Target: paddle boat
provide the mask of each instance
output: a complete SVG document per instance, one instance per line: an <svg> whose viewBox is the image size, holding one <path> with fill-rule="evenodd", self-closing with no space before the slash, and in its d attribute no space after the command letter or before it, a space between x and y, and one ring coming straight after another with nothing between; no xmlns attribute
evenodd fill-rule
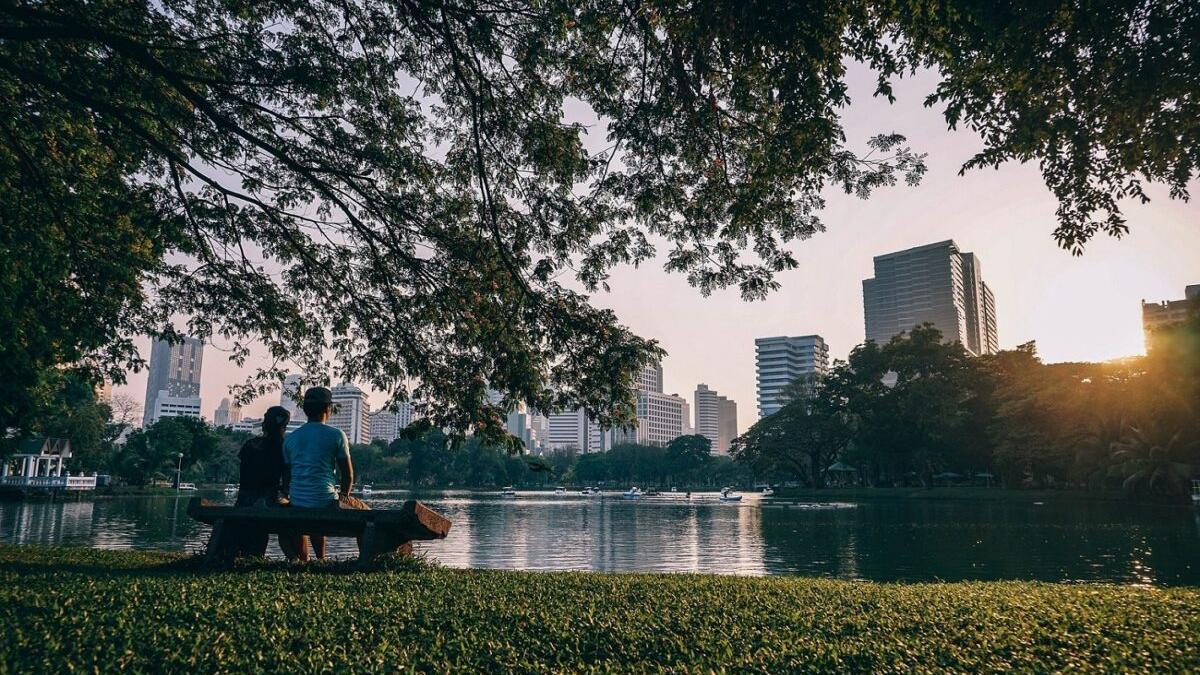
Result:
<svg viewBox="0 0 1200 675"><path fill-rule="evenodd" d="M224 494L229 495L234 495L238 493L239 489L237 485L231 484L225 485L223 490Z"/></svg>
<svg viewBox="0 0 1200 675"><path fill-rule="evenodd" d="M602 491L598 488L589 486L584 488L581 492L582 495L587 496L600 496Z"/></svg>
<svg viewBox="0 0 1200 675"><path fill-rule="evenodd" d="M774 495L775 491L771 487L767 486L762 489L761 496L764 497L770 497Z"/></svg>
<svg viewBox="0 0 1200 675"><path fill-rule="evenodd" d="M516 493L515 489L511 486L506 486L502 488L501 494L503 498L516 498Z"/></svg>
<svg viewBox="0 0 1200 675"><path fill-rule="evenodd" d="M1195 507L1200 508L1200 480L1193 480L1192 485L1192 492L1191 497L1192 503Z"/></svg>
<svg viewBox="0 0 1200 675"><path fill-rule="evenodd" d="M740 502L742 499L742 495L733 492L732 487L724 487L720 492L719 500L723 502Z"/></svg>
<svg viewBox="0 0 1200 675"><path fill-rule="evenodd" d="M198 489L194 483L186 482L181 482L178 486L178 490L183 491L195 491Z"/></svg>
<svg viewBox="0 0 1200 675"><path fill-rule="evenodd" d="M566 492L565 488L561 486L555 488L554 493L554 494L559 495L564 495Z"/></svg>
<svg viewBox="0 0 1200 675"><path fill-rule="evenodd" d="M638 487L634 486L629 491L622 493L623 498L628 499L636 499L641 498L644 494Z"/></svg>
<svg viewBox="0 0 1200 675"><path fill-rule="evenodd" d="M361 487L361 496L366 497L371 496L373 490L372 485L366 484Z"/></svg>

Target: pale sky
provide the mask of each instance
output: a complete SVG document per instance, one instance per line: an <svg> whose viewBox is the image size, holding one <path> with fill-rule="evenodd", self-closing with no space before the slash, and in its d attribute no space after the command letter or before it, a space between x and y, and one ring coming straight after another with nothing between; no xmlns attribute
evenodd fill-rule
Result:
<svg viewBox="0 0 1200 675"><path fill-rule="evenodd" d="M763 336L821 334L829 345L831 358L843 358L864 338L861 281L873 275L872 256L952 238L962 250L979 256L983 278L995 293L1000 347L1007 348L1035 339L1043 361L1095 361L1144 353L1139 302L1182 298L1185 285L1200 282L1200 204L1169 200L1162 186L1150 186L1151 203L1123 206L1131 233L1120 241L1101 235L1078 258L1059 248L1052 237L1057 203L1042 181L1037 166L1013 164L956 175L961 164L982 146L976 135L966 131L948 132L940 110L921 106L936 81L927 74L897 83L895 105L870 97L874 81L864 68L854 68L850 78L854 103L843 115L849 145L859 147L873 133L897 132L906 135L914 150L927 153L928 172L918 187L898 186L880 190L866 202L829 189L823 219L828 231L790 246L801 266L777 277L782 287L764 302L745 303L734 288L704 299L681 275L664 273L661 262L614 270L610 292L593 296L596 305L614 309L621 322L642 336L657 339L669 354L663 362L665 390L691 399L696 385L702 382L737 401L740 432L756 422L754 339ZM201 406L208 420L229 387L249 374L230 364L215 344L205 350ZM145 393L145 373L130 373L128 385L118 388L141 402ZM245 408L245 415L256 416L279 399L270 395ZM1190 190L1200 198L1200 181L1193 181ZM143 340L143 354L148 357L149 341Z"/></svg>

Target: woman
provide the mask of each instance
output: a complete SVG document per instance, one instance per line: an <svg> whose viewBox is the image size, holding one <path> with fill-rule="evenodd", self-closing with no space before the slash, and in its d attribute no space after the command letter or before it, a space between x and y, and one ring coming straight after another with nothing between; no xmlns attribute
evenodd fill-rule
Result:
<svg viewBox="0 0 1200 675"><path fill-rule="evenodd" d="M247 440L239 452L240 468L240 485L235 506L248 507L256 505L260 500L267 506L274 506L278 504L283 473L283 442L291 414L284 408L275 405L266 411L262 424L262 435ZM236 555L260 557L265 556L270 533L257 529L249 529L234 539L240 541Z"/></svg>

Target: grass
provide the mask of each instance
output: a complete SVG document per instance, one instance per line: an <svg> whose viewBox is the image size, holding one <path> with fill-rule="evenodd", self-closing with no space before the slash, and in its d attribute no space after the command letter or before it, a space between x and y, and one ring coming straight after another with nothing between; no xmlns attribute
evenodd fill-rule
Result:
<svg viewBox="0 0 1200 675"><path fill-rule="evenodd" d="M876 584L797 578L747 578L683 575L548 573L453 570L424 564L396 563L371 572L354 571L348 565L296 566L270 562L230 571L204 571L191 559L171 554L0 546L0 672L104 671L108 672L423 671L552 672L722 671L783 672L806 671L1184 671L1200 669L1200 588L1165 589L1028 583Z"/></svg>

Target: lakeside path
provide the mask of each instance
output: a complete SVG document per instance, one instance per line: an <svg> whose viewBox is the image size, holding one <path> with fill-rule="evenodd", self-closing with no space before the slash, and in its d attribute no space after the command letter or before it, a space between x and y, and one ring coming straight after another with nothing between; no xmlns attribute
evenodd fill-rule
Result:
<svg viewBox="0 0 1200 675"><path fill-rule="evenodd" d="M792 671L1193 671L1200 668L1200 590L1005 582L929 584L876 584L789 577L748 578L692 575L509 572L449 569L401 561L362 573L345 564L294 566L274 562L230 571L203 571L192 558L169 554L0 545L0 673L87 671L113 672L428 671L538 672L683 670Z"/></svg>

